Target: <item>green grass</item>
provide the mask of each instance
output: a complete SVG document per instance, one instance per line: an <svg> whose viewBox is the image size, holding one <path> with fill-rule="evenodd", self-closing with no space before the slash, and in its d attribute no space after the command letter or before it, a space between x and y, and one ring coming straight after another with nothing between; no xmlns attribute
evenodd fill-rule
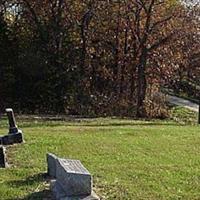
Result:
<svg viewBox="0 0 200 200"><path fill-rule="evenodd" d="M200 199L200 127L191 125L181 125L173 121L137 121L126 119L122 120L106 118L108 119L99 119L68 121L70 122L54 121L18 120L20 128L22 128L25 138L25 144L11 146L7 148L7 152L10 168L0 170L0 200L38 199L42 199L50 195L48 189L49 187L47 177L45 176L46 168L46 152L52 152L61 157L79 159L94 176L94 186L97 193L102 199L133 200L145 200L168 199L173 200L180 199L191 200ZM5 134L7 131L7 125L5 120L0 120L0 134Z"/></svg>
<svg viewBox="0 0 200 200"><path fill-rule="evenodd" d="M173 117L171 117L173 121L175 121L180 124L189 124L193 125L197 124L198 118L198 113L190 110L189 109L178 106L175 106L171 108L171 116Z"/></svg>

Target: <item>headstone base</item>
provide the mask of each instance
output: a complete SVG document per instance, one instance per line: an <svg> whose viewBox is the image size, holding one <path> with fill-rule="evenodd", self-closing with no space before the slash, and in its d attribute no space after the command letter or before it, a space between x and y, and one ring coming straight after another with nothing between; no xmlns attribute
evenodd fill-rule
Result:
<svg viewBox="0 0 200 200"><path fill-rule="evenodd" d="M9 134L1 137L0 139L0 143L3 145L11 145L17 143L22 143L23 141L23 135L21 131L17 132L19 133L11 134Z"/></svg>
<svg viewBox="0 0 200 200"><path fill-rule="evenodd" d="M92 191L91 195L87 196L66 196L65 192L62 188L58 182L59 181L53 180L52 179L50 186L52 192L56 200L100 200L100 198L93 192Z"/></svg>

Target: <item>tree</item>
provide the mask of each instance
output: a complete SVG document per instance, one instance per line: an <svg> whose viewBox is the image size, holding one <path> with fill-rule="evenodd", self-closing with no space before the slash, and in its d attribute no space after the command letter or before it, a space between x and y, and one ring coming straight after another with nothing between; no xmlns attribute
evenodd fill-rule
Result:
<svg viewBox="0 0 200 200"><path fill-rule="evenodd" d="M2 49L8 57L13 59L5 59L7 64L3 64L11 78L9 86L1 85L2 91L8 91L7 87L14 92L4 95L10 98L10 103L17 105L18 109L27 112L35 113L39 112L54 113L67 112L71 114L91 115L125 115L142 117L148 115L146 103L151 100L150 94L155 87L159 87L171 81L173 72L178 70L177 65L188 66L182 63L198 54L190 53L197 48L191 45L190 52L183 53L190 41L181 32L184 28L192 38L194 34L189 30L189 23L184 24L186 13L186 8L175 0L162 1L158 0L97 1L91 0L52 0L37 1L33 0L5 0L1 5L3 10L2 17L5 23L4 36L1 36L3 45ZM4 48L7 43L12 44L10 48ZM7 77L2 72L2 81ZM194 70L188 74L193 77ZM188 44L184 47L181 40Z"/></svg>

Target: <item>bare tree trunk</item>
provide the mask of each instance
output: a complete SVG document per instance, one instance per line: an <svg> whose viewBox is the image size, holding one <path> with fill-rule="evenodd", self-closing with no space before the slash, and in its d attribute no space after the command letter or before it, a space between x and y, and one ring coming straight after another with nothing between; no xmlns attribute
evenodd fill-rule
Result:
<svg viewBox="0 0 200 200"><path fill-rule="evenodd" d="M120 46L120 39L119 41L120 33L120 8L118 8L119 9L118 12L117 24L115 38L115 53L114 57L115 61L114 62L114 67L113 72L114 78L113 76L115 87L114 86L115 94L118 94L118 98L120 98L119 89L119 81L120 67L119 62ZM119 7L120 7L120 3L119 2Z"/></svg>
<svg viewBox="0 0 200 200"><path fill-rule="evenodd" d="M125 61L121 69L120 85L120 91L119 93L123 95L124 91L124 80L125 74L124 74L125 72L126 62L128 50L128 29L127 26L125 30L124 49Z"/></svg>
<svg viewBox="0 0 200 200"><path fill-rule="evenodd" d="M144 99L145 101L147 85L146 74L147 55L147 51L148 50L144 49L140 57L139 63L138 66L138 79L137 96L137 117L141 117L145 116Z"/></svg>

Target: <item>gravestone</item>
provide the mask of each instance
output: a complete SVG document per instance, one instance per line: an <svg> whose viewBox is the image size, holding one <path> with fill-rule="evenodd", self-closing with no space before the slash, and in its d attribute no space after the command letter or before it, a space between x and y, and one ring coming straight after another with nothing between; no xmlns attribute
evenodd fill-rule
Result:
<svg viewBox="0 0 200 200"><path fill-rule="evenodd" d="M57 157L53 154L47 154L48 172L48 174L56 179L51 181L51 189L53 193L56 200L99 200L99 198L92 190L92 177L88 170L85 168L79 160L62 159Z"/></svg>
<svg viewBox="0 0 200 200"><path fill-rule="evenodd" d="M9 134L13 134L18 133L18 129L16 124L16 120L15 119L13 110L11 108L7 108L6 111L9 123Z"/></svg>
<svg viewBox="0 0 200 200"><path fill-rule="evenodd" d="M0 168L4 168L8 165L6 163L6 159L5 148L2 146L0 146Z"/></svg>
<svg viewBox="0 0 200 200"><path fill-rule="evenodd" d="M67 196L90 195L92 191L92 179L91 175L88 171L81 163L79 160L57 159L56 170L56 176L57 180L61 185Z"/></svg>
<svg viewBox="0 0 200 200"><path fill-rule="evenodd" d="M11 108L7 108L9 109L6 109L7 117L8 115L9 126L9 130L8 135L7 135L0 137L0 143L4 145L9 145L17 143L22 143L23 141L23 136L22 131L18 129L16 123L13 111Z"/></svg>

